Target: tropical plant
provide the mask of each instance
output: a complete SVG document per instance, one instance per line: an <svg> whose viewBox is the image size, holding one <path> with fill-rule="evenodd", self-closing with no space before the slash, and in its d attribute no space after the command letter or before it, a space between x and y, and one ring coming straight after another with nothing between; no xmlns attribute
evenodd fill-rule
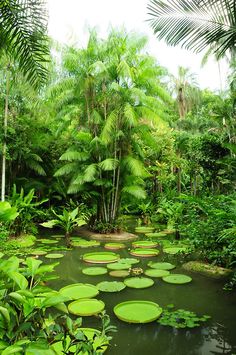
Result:
<svg viewBox="0 0 236 355"><path fill-rule="evenodd" d="M3 223L8 223L16 219L19 214L16 207L11 207L10 203L5 201L3 203L1 200L0 205L0 223L5 222Z"/></svg>
<svg viewBox="0 0 236 355"><path fill-rule="evenodd" d="M160 0L150 0L148 6L149 14L151 17L149 21L158 39L164 39L170 45L175 46L181 44L185 48L199 52L214 45L214 53L218 58L224 56L228 49L234 58L235 53L236 33L236 12L234 0L191 0L187 1L183 0L171 0L167 2Z"/></svg>
<svg viewBox="0 0 236 355"><path fill-rule="evenodd" d="M70 247L70 236L73 231L76 227L79 227L86 224L86 219L87 221L88 216L82 213L81 214L78 207L71 211L67 211L66 209L63 210L63 214L58 214L53 210L54 215L58 218L54 219L47 222L41 223L42 226L48 228L52 228L56 226L61 228L64 230L65 234L66 241L67 247Z"/></svg>

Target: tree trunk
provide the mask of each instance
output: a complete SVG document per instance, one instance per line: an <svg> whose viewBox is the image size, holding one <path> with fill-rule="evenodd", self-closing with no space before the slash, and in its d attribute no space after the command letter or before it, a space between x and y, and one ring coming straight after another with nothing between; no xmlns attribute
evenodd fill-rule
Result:
<svg viewBox="0 0 236 355"><path fill-rule="evenodd" d="M10 70L10 66L8 63L6 74L6 90L5 105L5 109L3 127L4 135L3 139L2 152L2 172L1 191L1 201L5 201L6 180L6 159L7 141L7 130L8 116L9 106L8 108L9 102L9 87L10 81L9 74L10 76L9 68Z"/></svg>
<svg viewBox="0 0 236 355"><path fill-rule="evenodd" d="M67 248L70 248L71 246L70 233L68 232L65 233L66 244Z"/></svg>

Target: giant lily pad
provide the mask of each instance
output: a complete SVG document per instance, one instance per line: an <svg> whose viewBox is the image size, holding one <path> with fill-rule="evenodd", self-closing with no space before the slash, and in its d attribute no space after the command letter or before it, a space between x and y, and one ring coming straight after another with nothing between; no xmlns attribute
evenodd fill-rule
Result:
<svg viewBox="0 0 236 355"><path fill-rule="evenodd" d="M160 252L156 249L152 249L136 248L138 249L134 249L130 250L130 254L134 256L143 257L150 257L157 256L159 253Z"/></svg>
<svg viewBox="0 0 236 355"><path fill-rule="evenodd" d="M150 241L137 241L132 243L132 247L137 248L154 248L158 246L158 243Z"/></svg>
<svg viewBox="0 0 236 355"><path fill-rule="evenodd" d="M37 256L46 255L47 253L47 251L41 250L33 250L30 254Z"/></svg>
<svg viewBox="0 0 236 355"><path fill-rule="evenodd" d="M147 265L152 268L162 270L171 270L175 268L175 265L172 264L167 262L157 262L149 261Z"/></svg>
<svg viewBox="0 0 236 355"><path fill-rule="evenodd" d="M154 283L154 281L152 279L144 277L132 277L124 280L124 284L129 287L138 289L151 287Z"/></svg>
<svg viewBox="0 0 236 355"><path fill-rule="evenodd" d="M87 298L91 298L97 296L99 292L97 288L93 285L89 284L78 283L74 284L68 285L59 290L60 294L67 297L71 300L75 300Z"/></svg>
<svg viewBox="0 0 236 355"><path fill-rule="evenodd" d="M87 248L88 247L95 247L100 245L100 242L99 242L95 240L78 240L80 241L75 240L71 242L71 245L75 247Z"/></svg>
<svg viewBox="0 0 236 355"><path fill-rule="evenodd" d="M126 286L123 282L113 281L104 281L99 283L95 286L100 290L98 291L107 292L118 292L126 288Z"/></svg>
<svg viewBox="0 0 236 355"><path fill-rule="evenodd" d="M53 253L45 255L45 258L49 258L54 259L65 257L64 256L63 254L56 253Z"/></svg>
<svg viewBox="0 0 236 355"><path fill-rule="evenodd" d="M99 330L91 328L79 328L79 330L83 332L86 337L92 344L95 353L99 355L104 353L107 349L107 345L109 342L108 338L105 336L101 336L101 332ZM54 343L51 347L56 355L61 355L63 352L62 340L58 342ZM72 353L76 353L76 347L77 346L73 345L67 349ZM78 355L89 355L88 352L83 352L79 351ZM70 339L68 336L66 339L66 343L67 347L68 347L70 343Z"/></svg>
<svg viewBox="0 0 236 355"><path fill-rule="evenodd" d="M174 284L183 284L188 283L192 281L192 278L189 276L181 274L173 274L166 276L162 278L163 280L163 281Z"/></svg>
<svg viewBox="0 0 236 355"><path fill-rule="evenodd" d="M110 243L106 243L104 246L105 249L114 250L124 249L127 246L123 243L118 243L112 242Z"/></svg>
<svg viewBox="0 0 236 355"><path fill-rule="evenodd" d="M155 232L153 233L145 233L146 238L147 237L154 238L159 238L166 237L166 233L162 232Z"/></svg>
<svg viewBox="0 0 236 355"><path fill-rule="evenodd" d="M122 270L129 269L131 266L131 264L126 263L126 264L124 263L120 263L118 260L118 262L110 264L107 265L107 268L111 270Z"/></svg>
<svg viewBox="0 0 236 355"><path fill-rule="evenodd" d="M123 278L129 276L129 271L125 270L112 270L114 271L111 271L110 270L109 275L114 277Z"/></svg>
<svg viewBox="0 0 236 355"><path fill-rule="evenodd" d="M121 320L125 322L132 323L148 323L154 321L159 318L162 312L162 308L157 304L153 302L147 301L143 301L136 300L134 301L127 301L119 304L114 307L114 312L117 317Z"/></svg>
<svg viewBox="0 0 236 355"><path fill-rule="evenodd" d="M129 264L132 265L136 264L140 262L140 260L135 258L121 258L119 261L119 263Z"/></svg>
<svg viewBox="0 0 236 355"><path fill-rule="evenodd" d="M135 232L140 233L149 233L154 232L154 228L152 227L142 226L137 227L135 228Z"/></svg>
<svg viewBox="0 0 236 355"><path fill-rule="evenodd" d="M42 239L40 240L42 244L55 244L59 242L57 240L47 239Z"/></svg>
<svg viewBox="0 0 236 355"><path fill-rule="evenodd" d="M117 261L120 257L119 255L112 252L95 252L93 253L88 253L83 255L83 259L85 262L94 263L112 263Z"/></svg>
<svg viewBox="0 0 236 355"><path fill-rule="evenodd" d="M105 304L101 300L93 299L80 299L73 302L68 305L68 309L70 313L81 316L89 316L96 315L101 312L105 308Z"/></svg>
<svg viewBox="0 0 236 355"><path fill-rule="evenodd" d="M167 276L171 273L167 270L152 269L148 269L143 273L147 276L152 277L162 277Z"/></svg>
<svg viewBox="0 0 236 355"><path fill-rule="evenodd" d="M163 253L164 252L168 254L172 254L173 255L179 253L188 251L187 250L187 248L185 247L179 247L175 246L177 247L168 247L163 249Z"/></svg>
<svg viewBox="0 0 236 355"><path fill-rule="evenodd" d="M89 268L84 268L82 271L83 274L93 276L99 275L103 275L107 273L107 269L103 267L87 267Z"/></svg>

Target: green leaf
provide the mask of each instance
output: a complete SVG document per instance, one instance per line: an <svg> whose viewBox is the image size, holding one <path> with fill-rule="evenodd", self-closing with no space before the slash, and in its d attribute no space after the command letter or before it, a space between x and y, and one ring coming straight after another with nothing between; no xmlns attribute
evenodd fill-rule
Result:
<svg viewBox="0 0 236 355"><path fill-rule="evenodd" d="M20 352L21 353L23 349L22 348L22 347L14 345L10 346L3 350L4 351L0 354L4 355L8 355L18 353Z"/></svg>
<svg viewBox="0 0 236 355"><path fill-rule="evenodd" d="M8 273L8 276L18 285L21 290L25 290L28 286L28 280L21 274L18 272L12 271Z"/></svg>

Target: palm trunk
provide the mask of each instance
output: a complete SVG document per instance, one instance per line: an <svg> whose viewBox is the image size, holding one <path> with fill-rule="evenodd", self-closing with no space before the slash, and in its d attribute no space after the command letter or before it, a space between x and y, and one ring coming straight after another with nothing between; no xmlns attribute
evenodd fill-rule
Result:
<svg viewBox="0 0 236 355"><path fill-rule="evenodd" d="M65 233L66 244L67 248L70 248L71 246L70 233L68 232Z"/></svg>
<svg viewBox="0 0 236 355"><path fill-rule="evenodd" d="M1 201L5 201L6 180L6 160L7 140L7 130L9 106L9 98L10 74L9 70L10 68L8 64L6 74L6 90L5 105L5 109L3 127L4 135L3 139L2 154L2 173L1 192Z"/></svg>

